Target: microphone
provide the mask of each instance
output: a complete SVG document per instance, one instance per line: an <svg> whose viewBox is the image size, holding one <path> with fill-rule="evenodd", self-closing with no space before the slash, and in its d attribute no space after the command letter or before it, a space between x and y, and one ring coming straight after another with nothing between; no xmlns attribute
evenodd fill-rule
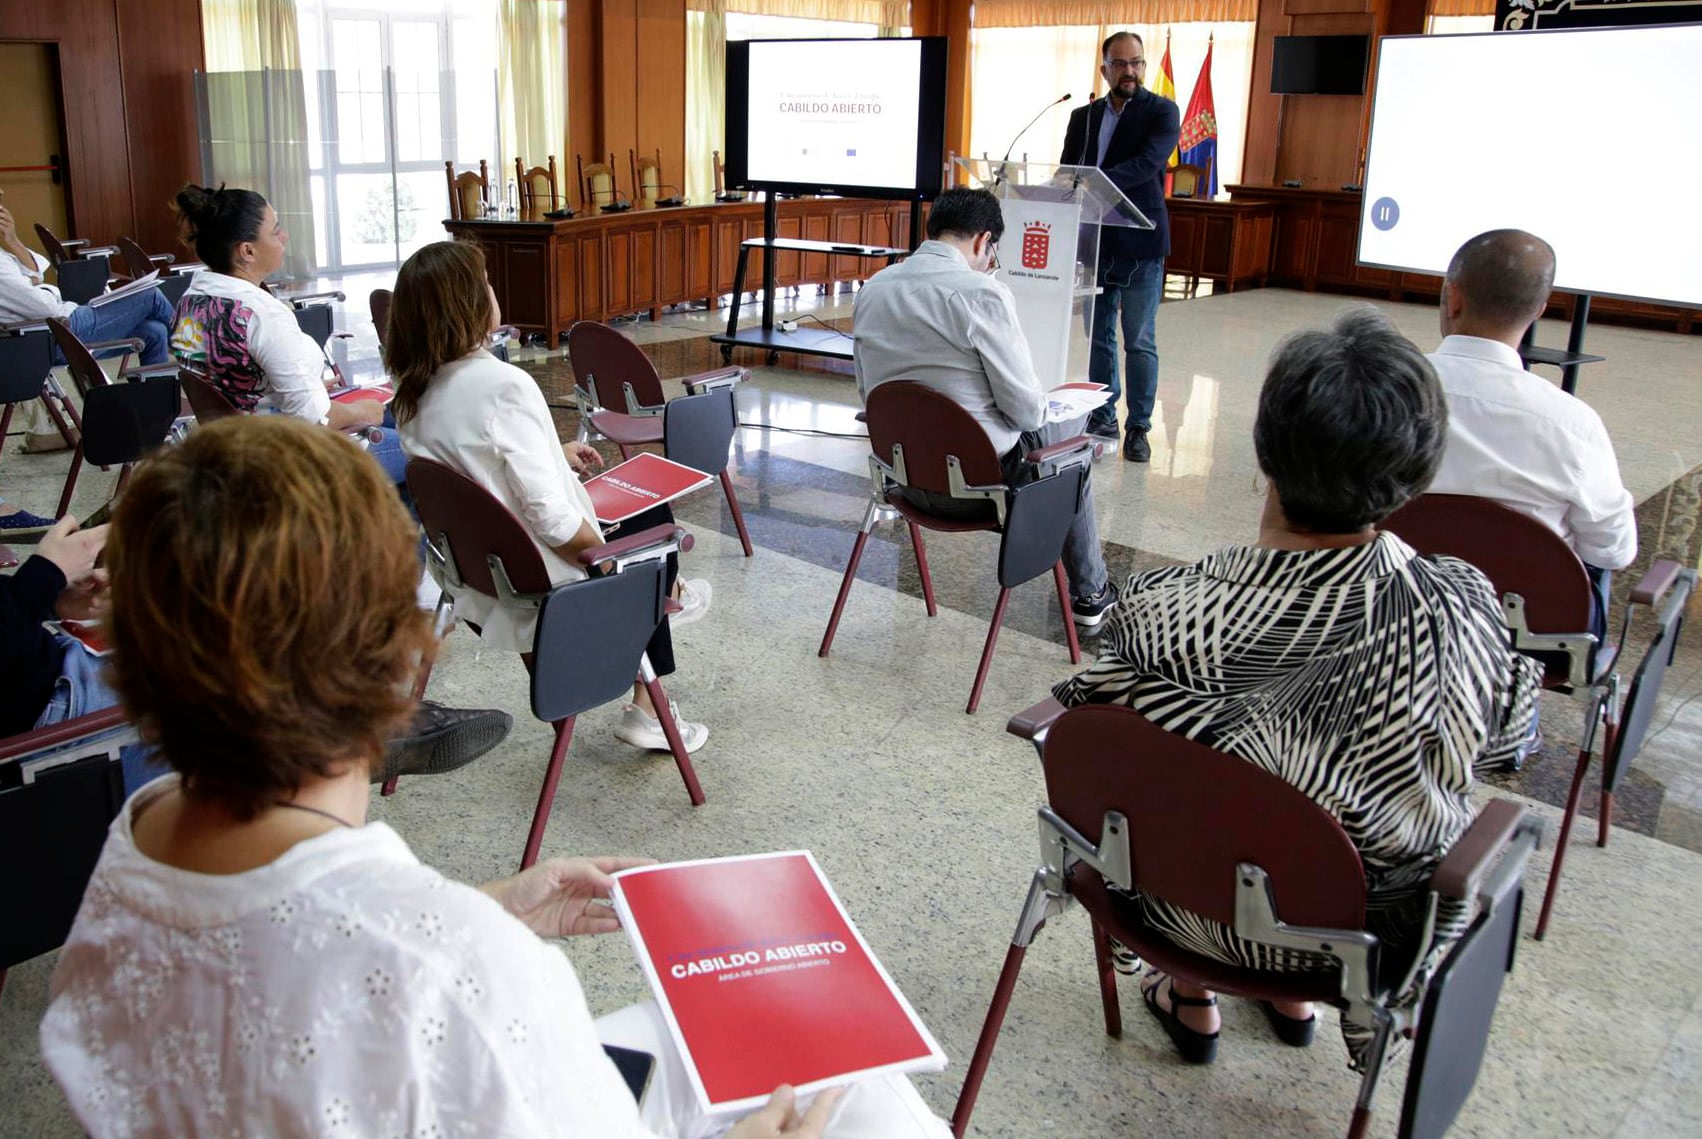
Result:
<svg viewBox="0 0 1702 1139"><path fill-rule="evenodd" d="M1045 105L1015 136L1000 162L997 174L995 178L995 186L1005 180L1005 172L1010 156L1018 142L1046 112L1058 105L1068 102L1072 97L1070 93L1066 93Z"/></svg>

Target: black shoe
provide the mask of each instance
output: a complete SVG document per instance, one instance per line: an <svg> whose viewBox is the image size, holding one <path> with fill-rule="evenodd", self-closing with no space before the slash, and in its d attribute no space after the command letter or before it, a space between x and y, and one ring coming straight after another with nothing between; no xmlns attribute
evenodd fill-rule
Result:
<svg viewBox="0 0 1702 1139"><path fill-rule="evenodd" d="M382 771L374 771L372 782L384 782L401 775L446 773L467 765L500 744L512 728L512 717L499 710L454 709L423 700L414 717L409 735L389 742Z"/></svg>
<svg viewBox="0 0 1702 1139"><path fill-rule="evenodd" d="M1072 617L1079 632L1092 634L1102 624L1108 611L1119 598L1114 586L1109 581L1091 598L1074 600L1072 604Z"/></svg>
<svg viewBox="0 0 1702 1139"><path fill-rule="evenodd" d="M1150 462L1151 448L1145 431L1131 429L1126 436L1123 447L1123 456L1126 461L1141 463Z"/></svg>
<svg viewBox="0 0 1702 1139"><path fill-rule="evenodd" d="M1119 430L1115 413L1099 409L1089 415L1084 428L1084 433L1089 435L1108 438L1114 441L1118 438Z"/></svg>
<svg viewBox="0 0 1702 1139"><path fill-rule="evenodd" d="M1314 1039L1317 1019L1315 1014L1303 1020L1289 1017L1277 1011L1273 1003L1262 999L1259 1003L1279 1040L1285 1044L1295 1047L1309 1047Z"/></svg>

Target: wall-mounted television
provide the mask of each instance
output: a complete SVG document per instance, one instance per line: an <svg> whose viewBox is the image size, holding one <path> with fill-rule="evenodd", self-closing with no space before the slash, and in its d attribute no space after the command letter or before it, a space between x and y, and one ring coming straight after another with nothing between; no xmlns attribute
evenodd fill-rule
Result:
<svg viewBox="0 0 1702 1139"><path fill-rule="evenodd" d="M1274 38L1271 89L1272 94L1333 94L1358 95L1364 92L1371 37L1363 35L1311 35L1307 36L1278 36Z"/></svg>
<svg viewBox="0 0 1702 1139"><path fill-rule="evenodd" d="M945 37L755 40L728 42L726 74L725 179L728 188L908 200L931 200L943 189L947 42Z"/></svg>

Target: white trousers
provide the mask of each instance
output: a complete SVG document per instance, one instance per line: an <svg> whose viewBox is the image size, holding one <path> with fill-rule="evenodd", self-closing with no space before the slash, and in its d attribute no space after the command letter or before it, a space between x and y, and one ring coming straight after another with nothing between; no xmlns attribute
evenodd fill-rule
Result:
<svg viewBox="0 0 1702 1139"><path fill-rule="evenodd" d="M597 1034L603 1043L643 1051L656 1056L656 1066L640 1111L645 1124L659 1134L686 1139L711 1139L727 1131L738 1117L709 1117L700 1111L688 1076L657 1005L647 1000L596 1020ZM934 1116L908 1079L901 1074L886 1074L851 1083L827 1126L824 1139L950 1139L947 1123Z"/></svg>

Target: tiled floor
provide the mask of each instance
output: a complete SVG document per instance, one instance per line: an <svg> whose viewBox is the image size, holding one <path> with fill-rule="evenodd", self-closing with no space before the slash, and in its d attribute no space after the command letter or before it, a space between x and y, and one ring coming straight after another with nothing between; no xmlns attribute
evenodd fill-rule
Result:
<svg viewBox="0 0 1702 1139"><path fill-rule="evenodd" d="M930 545L942 613L926 619L910 555L890 526L872 540L830 659L815 653L869 485L849 366L783 357L740 390L734 478L758 552L742 558L722 495L706 490L677 511L699 539L689 570L715 583L715 611L678 635L681 666L669 689L713 734L697 763L709 803L693 810L667 757L639 757L613 739L615 707L583 717L545 846L560 852L632 851L667 859L796 847L813 849L871 942L953 1059L947 1072L917 1079L931 1105L949 1115L1035 856L1032 812L1043 794L1031 748L1003 734L1003 720L1070 672L1055 604L1043 582L1018 590L978 716L961 712L994 596L985 536L937 536ZM1612 845L1599 850L1577 835L1549 939L1522 942L1477 1090L1455 1133L1468 1136L1702 1134L1702 971L1691 949L1702 935L1702 707L1702 641L1692 635L1674 665L1652 737L1626 788ZM1344 1131L1356 1085L1330 1032L1308 1053L1277 1045L1252 1007L1227 1001L1222 1059L1210 1069L1185 1069L1127 990L1124 1037L1102 1033L1085 924L1078 912L1048 924L1031 951L971 1134L983 1136L1309 1136ZM1346 300L1268 290L1163 305L1158 326L1163 365L1150 466L1105 460L1094 471L1102 534L1114 572L1188 558L1252 535L1262 491L1249 436L1263 360L1284 332L1326 321ZM498 752L457 775L412 781L375 808L431 863L473 882L509 872L517 859L547 750L548 729L530 717L520 664L456 631L431 685L437 700L512 710L517 731ZM1589 346L1609 359L1585 371L1581 393L1604 415L1636 499L1644 549L1695 565L1702 482L1702 338L1601 326ZM13 970L0 1006L0 1094L6 1135L76 1135L35 1054L34 1029L44 1002L52 955ZM1545 751L1507 789L1529 797L1554 830L1580 721L1575 703L1544 698ZM707 337L725 317L698 310L625 326L672 376L720 362ZM641 998L644 985L622 938L567 945L597 1012ZM5 455L0 493L40 511L53 504L65 457ZM573 431L569 372L559 352L518 352ZM350 364L377 367L364 293L349 297ZM1423 346L1438 339L1432 309L1380 305ZM1394 1134L1403 1064L1387 1075L1374 1134ZM847 295L793 302L829 322L850 315ZM112 476L89 472L77 502L85 511L107 493ZM1530 870L1535 889L1546 880L1547 849Z"/></svg>

